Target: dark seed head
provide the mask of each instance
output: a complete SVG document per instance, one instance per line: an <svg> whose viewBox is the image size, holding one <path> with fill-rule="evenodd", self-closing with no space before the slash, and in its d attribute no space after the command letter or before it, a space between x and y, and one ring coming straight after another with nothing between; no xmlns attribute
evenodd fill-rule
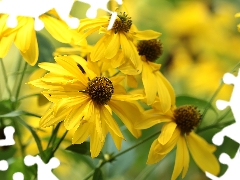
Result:
<svg viewBox="0 0 240 180"><path fill-rule="evenodd" d="M139 55L147 57L146 58L146 60L153 62L158 59L161 55L163 51L162 44L160 41L161 40L154 39L152 40L148 40L140 41L137 46L137 47L139 54Z"/></svg>
<svg viewBox="0 0 240 180"><path fill-rule="evenodd" d="M189 105L185 105L177 108L174 112L174 116L177 126L178 127L180 128L182 133L187 133L187 134L191 132L199 123L201 119L201 115L199 111L198 112L197 107Z"/></svg>
<svg viewBox="0 0 240 180"><path fill-rule="evenodd" d="M114 91L114 88L112 82L108 78L104 77L95 77L95 78L90 81L89 81L87 89L87 91L92 100L99 105L103 105L108 103L107 102L111 99L111 97Z"/></svg>
<svg viewBox="0 0 240 180"><path fill-rule="evenodd" d="M132 23L131 17L127 17L129 16L124 12L125 13L120 12L120 14L119 14L117 19L115 21L113 25L113 28L112 29L114 30L115 34L119 32L125 32L127 33L131 27Z"/></svg>

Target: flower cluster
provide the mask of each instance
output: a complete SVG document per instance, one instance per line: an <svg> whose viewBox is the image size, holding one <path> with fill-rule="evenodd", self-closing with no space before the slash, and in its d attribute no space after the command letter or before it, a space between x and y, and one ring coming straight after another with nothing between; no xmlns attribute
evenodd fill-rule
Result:
<svg viewBox="0 0 240 180"><path fill-rule="evenodd" d="M90 138L90 152L92 158L98 157L104 145L107 134L110 134L118 150L122 149L122 141L127 139L119 126L121 122L136 139L142 135L141 129L147 129L159 123L164 123L159 136L151 145L148 157L147 164L153 164L160 161L176 147L176 158L172 178L174 180L181 174L184 178L189 168L190 157L189 152L196 163L202 171L217 175L220 170L220 165L214 154L216 147L210 144L204 139L194 132L195 128L202 122L202 114L195 105L187 104L176 107L176 96L172 85L160 70L161 64L155 62L163 53L163 46L160 39L161 33L151 30L138 30L129 14L123 11L119 12L111 29L108 28L111 15L99 17L94 19L82 19L79 27L75 30L69 29L67 25L52 12L43 15L39 18L44 22L46 30L58 41L73 46L66 48L58 48L55 52L54 63L42 62L37 65L44 70L42 77L27 83L43 89L42 94L51 102L51 106L41 118L39 124L40 128L44 128L62 123L66 130L73 131L72 144L81 144ZM26 17L19 17L17 27L9 29L6 25L6 15L0 15L0 24L2 24L0 31L0 46L5 45L0 50L0 57L4 58L13 41L26 62L33 66L38 61L38 46L33 19ZM90 45L86 39L97 31L101 36L94 45ZM144 109L140 104L145 104L148 110Z"/></svg>

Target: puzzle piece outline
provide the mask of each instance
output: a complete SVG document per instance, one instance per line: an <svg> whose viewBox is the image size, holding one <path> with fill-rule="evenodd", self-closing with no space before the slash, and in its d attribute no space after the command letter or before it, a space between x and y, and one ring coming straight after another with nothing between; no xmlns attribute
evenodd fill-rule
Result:
<svg viewBox="0 0 240 180"><path fill-rule="evenodd" d="M231 96L229 101L219 100L216 101L216 105L219 110L223 110L228 106L230 107L235 120L235 123L225 127L219 132L214 135L212 139L213 143L219 146L223 143L225 135L226 136L230 138L240 144L240 137L238 136L240 127L240 112L238 109L240 101L240 95L239 97L240 89L240 68L237 76L232 75L234 74L228 73L224 74L223 78L223 82L226 84L233 84L234 86ZM239 148L233 159L231 159L229 155L225 153L222 153L219 158L219 161L223 164L229 165L227 170L221 177L217 177L207 172L205 172L205 173L207 177L212 179L213 180L222 180L231 179L234 172L234 178L239 179L240 179L240 171L236 168L239 167L240 161L240 145Z"/></svg>

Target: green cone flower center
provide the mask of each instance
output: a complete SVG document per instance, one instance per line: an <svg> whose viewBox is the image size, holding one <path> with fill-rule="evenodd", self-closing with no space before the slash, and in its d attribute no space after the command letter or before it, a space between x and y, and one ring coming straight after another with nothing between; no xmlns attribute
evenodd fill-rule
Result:
<svg viewBox="0 0 240 180"><path fill-rule="evenodd" d="M88 84L87 91L92 100L96 103L100 105L104 105L105 104L110 100L112 95L114 91L114 88L112 82L108 78L104 77L95 77L95 78L88 82Z"/></svg>
<svg viewBox="0 0 240 180"><path fill-rule="evenodd" d="M182 133L190 133L199 123L201 119L201 115L199 111L198 112L197 107L189 105L185 105L177 108L174 112L174 117L177 125L181 130Z"/></svg>
<svg viewBox="0 0 240 180"><path fill-rule="evenodd" d="M116 35L117 32L125 32L127 33L131 27L132 23L131 17L128 17L126 13L124 12L125 13L121 13L118 15L119 19L117 18L114 23L113 26L112 30L113 29Z"/></svg>
<svg viewBox="0 0 240 180"><path fill-rule="evenodd" d="M156 60L160 57L163 51L162 46L162 42L161 44L160 40L154 39L152 40L148 40L140 41L137 46L137 47L139 54L139 55L143 56L144 55L148 61L154 62Z"/></svg>

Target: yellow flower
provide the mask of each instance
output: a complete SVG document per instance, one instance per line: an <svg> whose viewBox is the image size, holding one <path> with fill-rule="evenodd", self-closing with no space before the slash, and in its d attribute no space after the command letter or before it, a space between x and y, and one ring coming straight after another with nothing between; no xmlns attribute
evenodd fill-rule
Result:
<svg viewBox="0 0 240 180"><path fill-rule="evenodd" d="M55 57L57 64L51 63L40 63L39 66L44 69L51 72L46 74L43 78L29 82L33 85L47 90L42 92L45 97L51 101L53 105L40 120L40 127L48 127L63 121L66 129L69 130L76 130L73 137L72 142L74 144L79 144L85 141L90 135L90 149L92 157L96 157L101 150L105 140L106 135L109 131L117 148L120 149L122 141L124 138L116 122L112 116L113 111L118 116L135 137L139 137L142 133L140 131L135 129L133 125L135 121L141 119L141 113L142 109L132 100L142 99L142 95L127 95L125 90L119 83L125 78L120 76L115 76L111 78L104 77L100 75L100 72L96 63L93 63L89 60L87 61L80 57L72 55L72 56Z"/></svg>
<svg viewBox="0 0 240 180"><path fill-rule="evenodd" d="M155 109L150 110L145 114L147 118L144 122L138 124L136 128L144 129L158 123L167 122L163 125L160 136L152 143L149 153L148 157L147 164L151 164L156 163L161 160L177 145L176 155L176 159L174 168L171 180L175 180L179 175L182 171L182 178L184 178L187 172L189 164L189 150L197 165L199 166L201 170L209 172L212 174L217 175L220 170L220 166L218 161L213 153L216 149L216 147L207 143L204 139L192 131L198 124L201 119L201 115L196 107L188 105L177 107L179 108L174 107L164 115L156 113ZM159 101L152 106L156 109L159 104Z"/></svg>
<svg viewBox="0 0 240 180"><path fill-rule="evenodd" d="M14 42L16 46L19 50L25 61L32 66L35 65L38 59L39 52L38 48L38 44L36 36L36 33L34 29L34 19L30 17L24 17L20 16L16 19L18 19L18 25L14 28L9 28L6 24L7 19L9 15L2 14L4 15L0 15L0 58L5 57L12 43ZM80 39L80 35L76 31L69 28L66 23L53 17L46 15L41 15L40 18L43 22L47 31L51 34L54 38L63 43L75 43L76 40L80 44L84 44L86 43L84 39Z"/></svg>
<svg viewBox="0 0 240 180"><path fill-rule="evenodd" d="M160 56L162 53L162 45L160 41L161 40L151 39L153 40L148 40L140 41L137 45L138 54L140 55L142 62L142 80L146 96L146 101L148 105L152 104L155 100L157 93L162 103L160 105L163 113L167 112L170 108L172 103L173 105L174 103L175 96L174 91L171 85L168 81L162 74L160 71L161 64L158 64L154 63ZM122 64L119 68L120 71L126 74L137 74L137 73L132 66L131 68L131 63L127 62Z"/></svg>
<svg viewBox="0 0 240 180"><path fill-rule="evenodd" d="M151 30L139 31L136 28L132 23L131 17L129 17L125 12L118 15L112 27L109 31L107 28L109 24L110 17L106 16L94 19L85 19L81 20L81 23L78 29L80 33L87 30L81 38L85 38L99 29L99 33L104 33L100 40L95 45L91 54L91 59L94 61L105 59L103 58L108 59L114 61L114 67L118 67L125 61L131 61L134 67L139 70L140 74L142 63L138 55L137 49L134 44L134 40L145 40L154 39L160 36L161 34L157 32ZM122 53L119 53L120 48L122 51Z"/></svg>

